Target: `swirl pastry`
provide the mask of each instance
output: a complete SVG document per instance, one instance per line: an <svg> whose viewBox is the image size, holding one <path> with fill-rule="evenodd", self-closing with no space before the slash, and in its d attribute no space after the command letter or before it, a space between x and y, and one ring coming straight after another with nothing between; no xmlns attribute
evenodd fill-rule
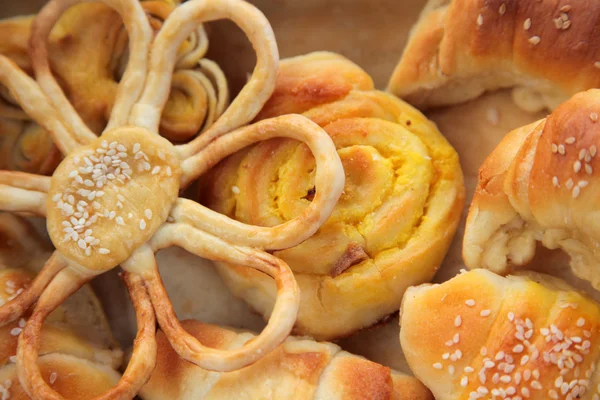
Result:
<svg viewBox="0 0 600 400"><path fill-rule="evenodd" d="M207 371L184 361L173 351L163 333L159 332L157 338L159 352L156 368L149 382L142 388L140 395L144 400L255 399L276 399L303 400L308 399L349 400L380 399L433 400L431 393L418 380L362 358L343 351L336 344L317 342L307 339L290 337L273 352L255 364L236 372L220 373ZM204 343L214 348L236 348L255 337L252 333L234 331L189 320L183 322L183 327Z"/></svg>
<svg viewBox="0 0 600 400"><path fill-rule="evenodd" d="M550 0L429 0L412 30L402 57L389 82L389 90L420 108L450 105L474 99L486 91L508 88L513 88L513 97L517 105L528 111L536 111L546 108L553 109L576 93L592 88L600 87L600 40L597 34L600 3L581 1L570 2Z"/></svg>
<svg viewBox="0 0 600 400"><path fill-rule="evenodd" d="M486 160L480 169L479 180L468 215L463 244L463 257L468 268L484 268L503 274L528 263L534 257L537 241L551 249L562 249L570 255L572 269L576 275L591 282L595 288L600 289L600 271L597 266L600 259L599 247L600 239L595 218L596 212L598 182L594 179L598 167L596 151L600 146L600 116L599 90L593 89L576 95L560 106L547 118L517 129L509 133Z"/></svg>
<svg viewBox="0 0 600 400"><path fill-rule="evenodd" d="M114 10L101 3L87 3L73 7L61 17L49 38L49 62L53 72L76 110L94 133L100 133L107 124L121 78L129 57L127 33L119 16ZM226 80L221 70L213 61L203 58L208 48L208 40L203 27L199 26L182 45L179 50L169 98L162 115L160 129L161 135L174 142L187 142L210 126L223 113L228 101L228 89ZM3 156L0 162L0 168L50 175L60 161L60 155L47 132L24 113L8 90L0 90L0 150ZM0 53L9 57L28 73L32 71L31 61L27 55L27 43L31 30L32 17L20 17L0 21L0 35L10 39L0 44ZM165 0L155 0L142 3L153 29L157 32L176 5Z"/></svg>
<svg viewBox="0 0 600 400"><path fill-rule="evenodd" d="M600 337L600 309L597 303L577 292L563 281L546 275L530 273L525 275L502 277L480 268L458 276L440 285L424 285L408 289L402 303L400 339L404 353L413 372L433 393L437 400L470 399L528 399L532 400L573 399L597 400L600 395L600 372L598 365ZM435 313L435 318L427 317Z"/></svg>
<svg viewBox="0 0 600 400"><path fill-rule="evenodd" d="M119 380L119 374L116 370L122 361L122 354L111 335L107 322L97 298L86 285L76 295L50 315L41 332L41 337L39 366L45 380L62 396L67 399L91 398L107 390ZM23 292L31 283L34 274L24 268L39 268L40 259L37 255L48 250L40 238L26 221L6 213L0 213L0 224L2 243L0 250L0 304L5 304ZM27 313L22 318L0 328L0 399L30 399L19 383L15 366L17 350L17 341L26 322Z"/></svg>
<svg viewBox="0 0 600 400"><path fill-rule="evenodd" d="M372 325L398 309L403 293L408 286L429 281L441 263L455 232L463 206L464 195L463 178L457 154L432 123L412 107L383 92L375 91L370 77L357 66L340 56L330 53L314 53L282 61L275 91L259 115L258 119L289 113L301 113L323 127L335 144L346 173L346 184L341 198L327 222L315 235L299 245L273 252L292 267L301 291L301 302L295 333L311 335L318 339L338 338ZM273 139L231 156L216 167L203 179L200 194L201 201L214 210L246 223L267 226L283 223L303 213L315 194L314 158L306 147L293 140ZM271 313L277 288L259 273L220 263L219 270L226 283L236 295L242 297L256 310L266 317Z"/></svg>
<svg viewBox="0 0 600 400"><path fill-rule="evenodd" d="M157 320L176 353L186 360L211 371L232 371L251 365L275 349L290 333L298 311L299 293L292 271L286 263L267 252L296 246L314 234L331 214L344 186L343 166L331 138L317 124L300 115L288 115L264 120L248 126L270 97L275 86L279 57L273 32L264 15L249 3L239 0L191 0L173 10L156 35L142 5L136 0L102 0L121 16L128 33L127 65L120 80L107 125L99 137L86 124L69 101L52 72L48 57L47 39L61 15L80 0L50 0L35 18L31 28L30 51L35 81L6 56L0 56L0 79L27 114L50 133L55 144L65 157L50 177L11 171L0 171L0 210L30 213L47 218L47 230L55 250L30 286L0 308L0 327L17 321L34 302L35 306L19 338L16 366L20 381L28 395L35 400L59 398L54 388L44 380L38 364L41 326L51 313L82 286L100 274L120 266L126 270L124 276L136 313L138 330L131 359L117 385L95 399L132 399L149 377L155 365L157 351L155 337ZM202 344L180 325L159 275L154 252L175 244L199 256L257 269L275 279L279 294L269 323L255 339L236 349L214 349ZM250 145L278 137L286 137L306 143L316 158L314 199L299 216L278 226L263 227L244 224L179 197L179 193L222 159ZM173 77L181 60L179 50L203 22L224 18L233 20L247 36L257 53L256 66L246 85L228 108L206 132L183 145L175 145L159 135L161 115L168 101Z"/></svg>

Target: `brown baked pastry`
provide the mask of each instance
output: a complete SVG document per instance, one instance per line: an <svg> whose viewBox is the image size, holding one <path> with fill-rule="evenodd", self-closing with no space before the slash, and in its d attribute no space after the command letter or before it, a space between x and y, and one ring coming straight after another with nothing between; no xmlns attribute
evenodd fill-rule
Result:
<svg viewBox="0 0 600 400"><path fill-rule="evenodd" d="M463 245L463 258L468 268L486 268L498 273L505 274L518 267L525 265L533 258L538 240L549 249L562 249L570 255L572 268L576 275L591 282L596 288L600 288L600 274L596 266L600 257L599 248L600 238L594 217L597 200L597 183L594 178L598 167L596 154L600 144L600 123L597 118L600 113L599 90L593 89L577 95L557 108L551 115L542 120L515 130L507 135L481 167L477 186L467 220Z"/></svg>
<svg viewBox="0 0 600 400"><path fill-rule="evenodd" d="M600 86L600 39L596 32L600 15L600 2L545 0L429 0L412 31L402 57L391 78L388 90L420 108L425 108L455 104L476 98L486 91L513 87L513 97L518 106L530 111L536 111L546 108L553 109L576 93Z"/></svg>
<svg viewBox="0 0 600 400"><path fill-rule="evenodd" d="M598 400L600 372L596 367L599 355L600 329L600 309L597 303L576 291L561 280L547 275L530 273L525 275L501 277L489 271L478 269L460 275L440 285L423 285L407 290L401 310L401 322L400 341L412 371L433 393L437 400L464 399L581 399Z"/></svg>
<svg viewBox="0 0 600 400"><path fill-rule="evenodd" d="M273 92L279 58L273 32L264 15L249 3L239 0L191 0L173 10L155 36L142 5L136 0L102 0L121 15L129 36L128 62L118 86L107 126L99 137L85 124L65 95L52 73L48 59L47 38L62 14L79 0L50 0L35 18L31 26L30 55L36 80L32 79L5 56L0 56L0 83L6 86L23 109L51 134L55 143L65 157L51 177L0 170L0 209L46 216L48 233L56 249L30 286L0 309L0 326L16 320L37 300L36 305L19 339L17 366L20 382L32 399L57 399L55 391L44 381L37 363L42 325L51 312L80 287L98 275L121 264L137 316L138 330L131 360L117 385L97 398L110 399L132 399L154 369L156 354L155 327L157 320L172 346L181 357L208 370L231 371L250 365L277 347L289 335L297 314L299 299L297 284L287 264L265 251L295 246L315 233L330 215L342 191L344 182L343 167L330 137L317 125L302 116L291 115L274 118L245 127L258 113ZM158 273L154 252L174 244L203 257L255 268L276 280L280 295L267 327L253 340L234 350L223 350L206 347L181 327ZM279 226L267 228L240 223L178 196L186 186L225 157L251 144L276 137L287 137L306 142L317 160L315 198L302 215ZM208 130L185 145L175 145L159 135L161 115L168 101L179 50L189 36L205 21L224 18L234 21L248 37L257 53L257 65L247 84L232 104Z"/></svg>
<svg viewBox="0 0 600 400"><path fill-rule="evenodd" d="M126 30L117 12L101 3L85 3L67 10L48 39L49 61L52 70L72 104L88 127L96 134L101 133L108 121L118 86L128 60L128 40ZM177 61L171 84L171 93L163 111L159 130L161 135L174 142L186 142L208 128L222 114L228 101L228 91L226 79L218 66L204 57L208 47L208 40L204 29L201 24L182 45L178 52ZM60 161L60 153L53 144L51 136L25 113L7 90L0 90L0 156L0 168L50 175ZM33 73L31 61L27 55L27 43L31 30L32 17L18 17L0 21L0 36L9 38L0 44L0 53L9 57L28 73ZM158 31L177 3L163 0L141 2L154 31Z"/></svg>
<svg viewBox="0 0 600 400"><path fill-rule="evenodd" d="M41 331L40 355L39 364L44 378L62 396L67 399L88 399L103 393L115 384L119 377L117 370L122 361L122 353L118 348L113 338L98 300L89 288L85 286L67 302L52 313ZM34 274L23 268L40 268L38 253L47 252L47 247L27 221L7 213L0 213L0 245L0 306L19 295L30 284ZM0 327L0 399L30 399L19 384L15 365L18 338L26 322L27 314L22 318L10 324Z"/></svg>
<svg viewBox="0 0 600 400"><path fill-rule="evenodd" d="M321 126L332 138L345 169L346 183L343 194L332 215L318 233L300 245L273 252L292 267L301 290L301 304L295 332L326 340L341 337L372 325L398 309L403 292L408 286L430 281L442 261L455 232L463 206L464 195L463 178L457 154L432 123L411 106L385 93L374 90L371 78L360 68L341 56L330 53L314 53L281 61L276 90L259 115L258 119L293 113L301 113ZM278 225L303 213L314 195L314 159L307 147L288 139L272 139L233 155L213 169L202 181L200 192L201 201L212 209L243 222L264 226ZM256 310L266 317L270 314L276 295L275 285L261 273L220 263L219 270L226 283L236 295L243 298Z"/></svg>
<svg viewBox="0 0 600 400"><path fill-rule="evenodd" d="M206 371L179 358L162 332L157 334L158 352L157 366L149 382L142 388L140 395L144 400L255 399L287 399L291 400L320 399L339 400L390 399L407 400L434 399L428 389L415 378L394 371L389 368L343 351L335 344L302 338L290 337L274 351L253 365L235 372L222 373ZM237 348L256 336L251 333L232 330L190 320L181 322L185 329L210 347L226 349Z"/></svg>

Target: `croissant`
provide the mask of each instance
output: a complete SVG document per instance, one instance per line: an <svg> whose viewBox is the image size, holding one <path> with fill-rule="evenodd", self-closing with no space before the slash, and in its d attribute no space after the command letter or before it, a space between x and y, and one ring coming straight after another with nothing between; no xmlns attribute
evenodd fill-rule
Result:
<svg viewBox="0 0 600 400"><path fill-rule="evenodd" d="M86 286L50 315L42 330L39 365L43 378L62 396L67 399L81 399L94 397L114 386L120 376L116 369L122 363L122 354L113 338L98 300L90 289ZM17 296L30 285L34 274L23 268L39 267L41 260L36 253L44 253L47 249L39 246L43 241L27 221L10 214L2 213L0 217L0 234L6 247L0 247L0 304L4 304ZM19 382L15 365L18 339L26 322L27 314L22 318L10 324L0 327L0 400L29 399ZM19 261L19 265L12 264L12 260Z"/></svg>
<svg viewBox="0 0 600 400"><path fill-rule="evenodd" d="M99 134L106 126L119 84L129 57L127 33L119 15L109 7L101 3L87 3L73 7L62 16L49 39L49 61L53 71L75 108L93 132ZM223 112L227 104L229 95L226 79L217 64L210 60L203 58L208 48L208 40L204 28L200 25L180 47L169 98L163 112L159 129L162 136L174 142L186 142L209 127ZM50 135L23 112L9 91L0 89L0 156L0 168L50 175L61 159L60 153L53 143ZM0 53L9 57L28 73L33 73L27 49L33 17L19 17L0 21L0 37L9 38L0 45ZM142 2L153 29L157 32L178 2L156 0Z"/></svg>
<svg viewBox="0 0 600 400"><path fill-rule="evenodd" d="M325 340L342 337L374 324L399 308L403 292L408 286L429 281L437 270L452 240L462 211L464 195L463 178L457 154L432 123L412 107L387 94L374 90L371 78L360 68L341 56L330 53L313 53L281 61L275 92L257 117L261 119L289 113L301 113L323 127L335 144L346 174L346 186L333 214L316 234L299 245L273 252L292 267L301 291L300 311L294 332ZM259 144L229 157L202 179L200 201L215 210L245 223L266 226L282 223L302 213L314 196L314 159L308 149L291 140L275 139ZM221 276L234 294L245 299L252 307L266 317L271 313L277 287L262 274L217 262Z"/></svg>
<svg viewBox="0 0 600 400"><path fill-rule="evenodd" d="M597 303L576 291L563 281L547 275L532 273L525 275L502 277L486 270L478 269L460 275L440 285L423 285L407 290L402 306L400 340L409 365L415 374L433 393L437 400L464 399L583 399L596 400L600 397L599 372L596 368L599 355L600 309ZM427 317L435 312L435 318Z"/></svg>
<svg viewBox="0 0 600 400"><path fill-rule="evenodd" d="M144 400L225 399L314 399L343 400L360 399L401 399L406 400L433 399L428 389L416 379L342 350L334 343L318 342L304 338L290 337L270 354L253 365L235 372L221 373L207 371L182 360L172 349L163 333L159 331L157 336L158 352L157 366L148 383L142 388L140 395ZM182 321L186 330L210 347L226 349L237 348L256 336L251 333L231 330L193 320Z"/></svg>
<svg viewBox="0 0 600 400"><path fill-rule="evenodd" d="M592 88L600 87L600 58L597 52L600 42L597 34L600 3L593 1L566 2L551 0L429 0L412 30L403 54L390 79L388 89L420 109L455 104L476 98L484 92L504 88L512 88L513 98L517 105L529 111L538 111L545 108L553 109L576 93Z"/></svg>
<svg viewBox="0 0 600 400"><path fill-rule="evenodd" d="M575 96L560 106L547 118L517 129L509 133L486 160L480 169L479 180L468 215L463 244L463 258L468 268L486 268L502 275L528 263L534 257L537 241L551 249L562 249L571 256L570 265L577 276L591 282L596 289L600 288L600 271L597 267L600 256L599 246L600 240L595 215L598 196L593 171L598 168L596 156L597 149L600 145L600 124L598 120L600 90L592 89Z"/></svg>

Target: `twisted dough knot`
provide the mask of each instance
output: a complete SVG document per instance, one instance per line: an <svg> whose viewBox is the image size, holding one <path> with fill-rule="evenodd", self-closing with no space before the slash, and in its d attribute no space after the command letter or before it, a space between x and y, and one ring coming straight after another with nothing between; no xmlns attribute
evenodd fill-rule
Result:
<svg viewBox="0 0 600 400"><path fill-rule="evenodd" d="M576 95L556 109L549 117L510 132L487 159L480 169L479 181L468 216L463 247L463 253L466 264L471 268L487 268L499 273L508 273L514 268L526 265L534 257L536 242L540 241L544 246L553 249L561 248L570 255L572 268L576 275L591 282L596 288L600 288L600 276L596 266L600 257L598 250L600 239L596 210L598 194L596 187L597 151L600 146L600 124L597 119L600 112L599 91L594 89Z"/></svg>
<svg viewBox="0 0 600 400"><path fill-rule="evenodd" d="M332 139L344 166L346 181L344 191L331 216L319 231L300 245L273 252L292 267L301 290L301 307L295 331L322 339L336 338L373 324L398 309L402 294L408 286L428 281L437 270L453 237L462 208L464 197L463 179L456 153L431 122L410 106L384 93L373 90L373 82L364 71L340 56L329 53L316 53L282 61L275 92L257 119L293 112L301 113L323 127ZM304 145L288 139L274 139L235 154L215 168L202 182L200 200L217 211L246 223L262 226L276 225L300 215L315 195L314 178L315 159ZM221 264L220 271L229 287L261 313L268 315L275 291L271 283L250 271Z"/></svg>

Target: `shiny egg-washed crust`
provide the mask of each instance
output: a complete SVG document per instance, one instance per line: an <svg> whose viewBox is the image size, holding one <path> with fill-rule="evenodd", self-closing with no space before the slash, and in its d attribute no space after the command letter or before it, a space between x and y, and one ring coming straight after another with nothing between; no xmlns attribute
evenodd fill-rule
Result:
<svg viewBox="0 0 600 400"><path fill-rule="evenodd" d="M513 87L513 98L520 107L530 111L546 108L552 109L576 93L600 86L600 39L597 33L600 4L592 1L542 0L429 0L412 31L401 59L390 80L388 89L417 107L424 108L456 104L476 98L486 91Z"/></svg>
<svg viewBox="0 0 600 400"><path fill-rule="evenodd" d="M430 392L416 379L341 350L337 345L325 342L321 343L307 339L290 337L274 351L253 365L236 372L220 373L207 371L186 362L173 351L163 333L159 332L157 338L159 352L156 368L150 380L143 388L140 394L144 400L249 399L326 399L333 400L393 399L404 400L433 399ZM190 320L182 322L185 329L208 346L225 349L236 348L254 337L251 333L236 331Z"/></svg>
<svg viewBox="0 0 600 400"><path fill-rule="evenodd" d="M87 3L73 7L62 16L49 39L49 57L52 70L75 108L92 131L99 135L107 124L119 83L128 59L128 38L119 15L109 7L100 3ZM176 142L186 142L209 127L225 109L229 96L226 80L221 70L213 61L203 58L208 48L208 40L204 29L201 25L183 44L179 50L176 70L171 86L171 93L161 117L160 133L169 140ZM62 158L47 131L29 118L6 90L0 91L0 168L50 175ZM0 45L0 53L7 56L28 73L33 73L32 64L27 51L33 17L26 16L0 20L0 36L6 38ZM142 2L148 16L152 27L156 32L175 7L174 2L158 0Z"/></svg>
<svg viewBox="0 0 600 400"><path fill-rule="evenodd" d="M294 332L326 340L345 336L373 324L398 309L404 290L409 286L429 281L437 270L452 240L462 211L464 196L463 178L457 154L432 123L412 107L385 93L374 90L372 80L362 69L341 56L330 53L314 53L282 61L275 91L257 119L293 112L301 113L321 126L332 138L345 169L346 183L343 194L329 219L316 235L297 246L273 252L290 265L301 289L301 306ZM293 218L304 210L314 195L314 159L306 147L288 139L275 139L237 153L218 165L203 179L199 192L201 201L212 209L246 223L271 226ZM220 263L219 270L229 288L264 316L269 316L276 292L273 283L261 274Z"/></svg>
<svg viewBox="0 0 600 400"><path fill-rule="evenodd" d="M597 366L600 355L600 309L598 304L557 278L537 273L525 273L513 276L503 277L486 270L478 269L460 275L437 286L428 284L408 289L402 303L400 341L412 371L433 393L437 400L505 398L518 396L533 400L562 399L596 399L599 393L600 371Z"/></svg>
<svg viewBox="0 0 600 400"><path fill-rule="evenodd" d="M486 160L479 171L479 181L468 215L463 244L463 257L468 268L486 268L498 273L505 274L516 268L524 266L534 257L537 241L551 249L561 248L571 256L571 268L577 276L591 282L594 287L600 288L600 270L598 269L600 234L596 208L600 193L600 187L596 177L599 169L597 150L600 146L600 90L592 89L575 96L560 106L547 118L517 129L509 133Z"/></svg>

